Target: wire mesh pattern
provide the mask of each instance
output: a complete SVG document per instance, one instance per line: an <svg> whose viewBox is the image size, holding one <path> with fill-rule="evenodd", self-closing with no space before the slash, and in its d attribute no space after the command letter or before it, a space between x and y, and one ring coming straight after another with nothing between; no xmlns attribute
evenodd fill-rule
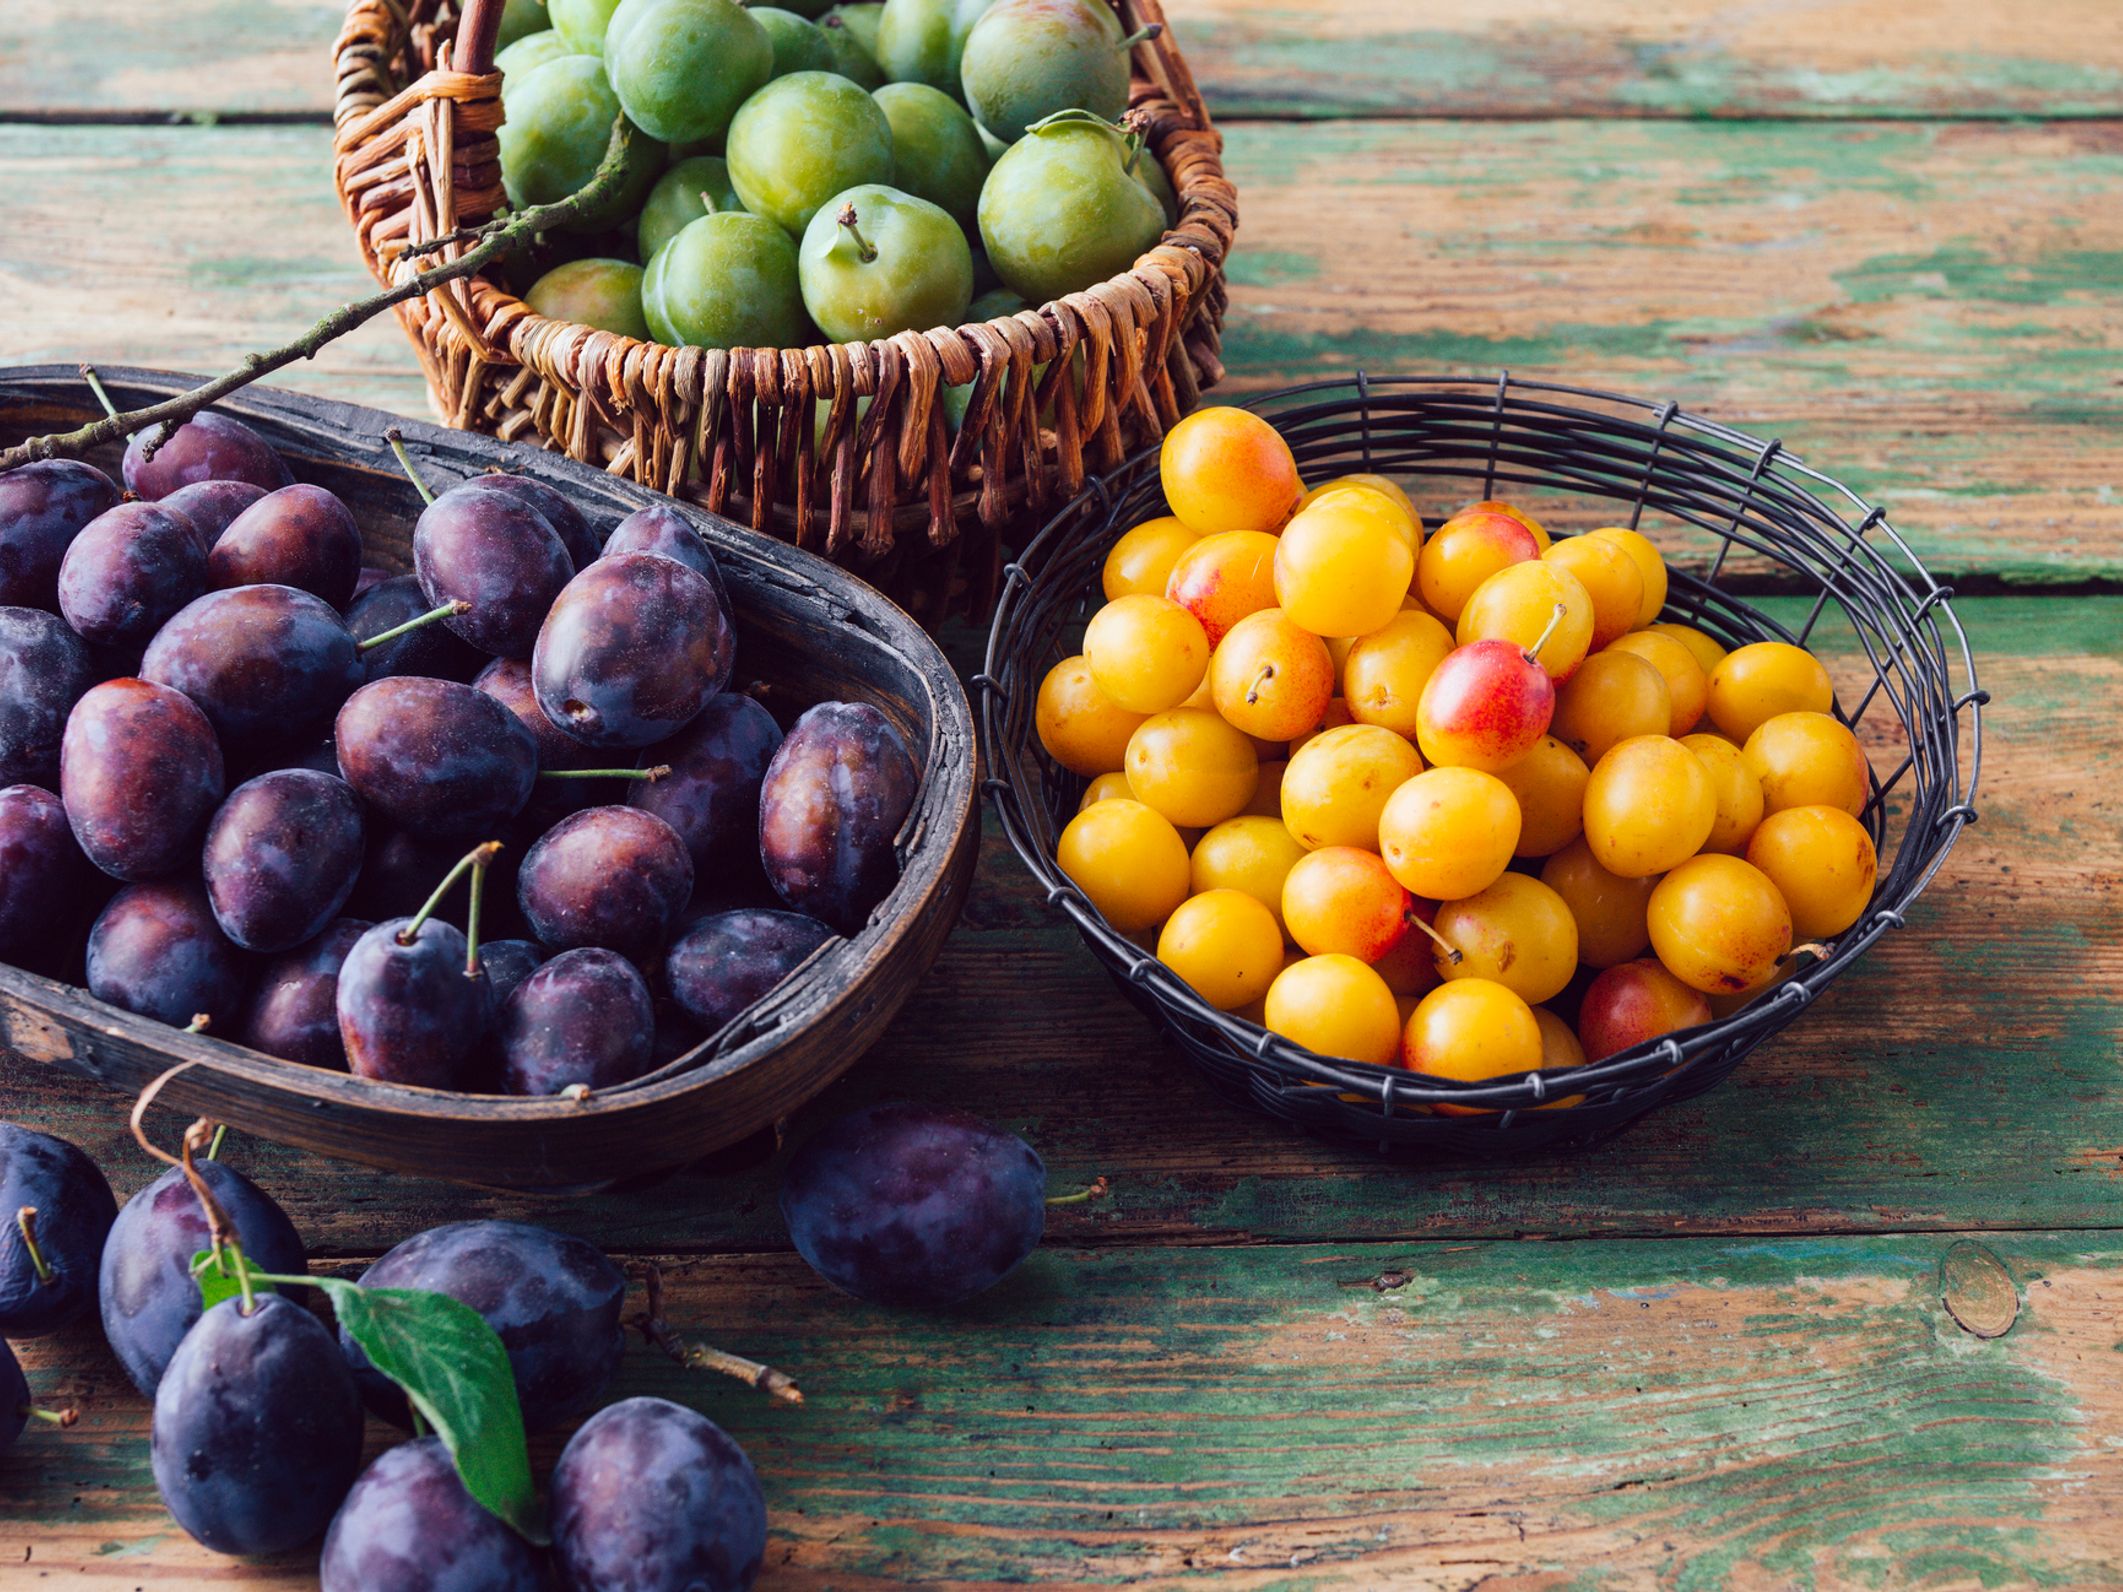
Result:
<svg viewBox="0 0 2123 1592"><path fill-rule="evenodd" d="M1118 984L1215 1084L1284 1119L1393 1150L1500 1154L1596 1140L1652 1109L1717 1085L1753 1049L1785 1026L1906 913L1975 813L1984 693L1948 588L1932 578L1880 507L1768 441L1665 404L1589 389L1511 378L1373 377L1364 373L1270 393L1249 403L1284 434L1309 482L1362 470L1436 485L1430 503L1508 496L1516 487L1558 492L1634 528L1648 515L1711 538L1716 548L1704 570L1673 566L1665 617L1699 626L1728 648L1763 639L1808 644L1824 624L1845 623L1871 674L1856 700L1837 699L1835 714L1851 727L1892 715L1895 754L1860 816L1880 852L1875 895L1861 918L1785 981L1731 1015L1566 1071L1464 1083L1317 1055L1206 1003L1148 952L1109 925L1054 861L1055 843L1086 784L1047 757L1034 730L1035 695L1048 668L1077 649L1083 622L1102 600L1099 578L1108 549L1129 527L1166 510L1153 446L1088 485L1007 567L978 689L988 797L1012 846ZM1812 594L1804 620L1790 627L1733 590L1743 584ZM1474 1108L1473 1115L1432 1113L1439 1106Z"/></svg>

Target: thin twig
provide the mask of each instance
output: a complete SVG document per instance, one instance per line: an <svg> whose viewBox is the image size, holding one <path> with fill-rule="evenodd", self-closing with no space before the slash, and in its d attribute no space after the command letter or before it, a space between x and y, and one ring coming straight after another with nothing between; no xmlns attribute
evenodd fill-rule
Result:
<svg viewBox="0 0 2123 1592"><path fill-rule="evenodd" d="M590 182L568 197L471 230L482 240L459 257L419 273L370 297L341 306L292 341L270 352L246 354L234 370L174 397L143 408L107 416L71 432L34 437L0 453L0 473L39 460L79 456L100 445L122 439L153 425L179 425L220 399L297 360L311 359L329 343L396 305L424 295L445 284L477 273L523 238L552 229L594 209L619 188L633 134L623 118L616 122L605 157ZM462 239L446 236L406 251L416 255Z"/></svg>
<svg viewBox="0 0 2123 1592"><path fill-rule="evenodd" d="M646 1309L634 1318L633 1324L647 1340L684 1367L710 1371L740 1380L782 1402L802 1406L805 1398L793 1379L775 1368L676 1334L663 1318L661 1270L651 1264L645 1271Z"/></svg>

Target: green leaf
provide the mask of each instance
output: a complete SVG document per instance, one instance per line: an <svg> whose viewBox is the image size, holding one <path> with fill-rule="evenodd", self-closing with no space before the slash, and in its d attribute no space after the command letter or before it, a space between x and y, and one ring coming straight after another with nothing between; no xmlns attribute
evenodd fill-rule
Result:
<svg viewBox="0 0 2123 1592"><path fill-rule="evenodd" d="M531 1542L547 1542L533 1485L522 1417L512 1370L499 1337L475 1310L446 1295L421 1290L366 1288L341 1279L315 1279L331 1296L340 1326L358 1343L376 1369L402 1388L417 1412L445 1442L469 1495Z"/></svg>
<svg viewBox="0 0 2123 1592"><path fill-rule="evenodd" d="M202 1293L204 1309L210 1309L227 1299L240 1297L242 1292L234 1264L229 1256L210 1250L196 1252L191 1262L191 1273L198 1282ZM274 1286L252 1273L251 1288L254 1295L275 1292Z"/></svg>

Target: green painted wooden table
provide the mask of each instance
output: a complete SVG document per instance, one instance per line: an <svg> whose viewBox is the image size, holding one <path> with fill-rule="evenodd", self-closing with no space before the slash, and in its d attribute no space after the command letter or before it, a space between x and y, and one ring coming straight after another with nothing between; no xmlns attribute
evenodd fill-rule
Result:
<svg viewBox="0 0 2123 1592"><path fill-rule="evenodd" d="M1514 1165L1395 1168L1290 1135L1209 1095L1107 985L992 834L965 924L884 1045L814 1112L894 1093L964 1101L1028 1134L1064 1185L1107 1174L1113 1198L1056 1213L1047 1247L1003 1290L942 1320L868 1311L829 1293L789 1252L773 1210L774 1165L735 1158L630 1196L548 1206L365 1173L257 1143L239 1157L293 1212L323 1264L348 1270L424 1224L483 1210L547 1221L664 1268L676 1320L797 1374L810 1402L791 1411L632 1352L620 1391L682 1394L737 1432L763 1471L773 1521L765 1588L995 1583L1675 1587L2123 1585L2123 622L2123 36L2111 1L1463 0L1174 0L1174 23L1225 126L1244 213L1227 350L1235 391L1348 368L1519 372L1668 395L1784 440L1883 500L1960 601L1993 696L1982 812L1908 926L1732 1081L1591 1155ZM9 0L0 19L0 357L217 367L289 333L362 282L327 179L330 4L312 0ZM240 1566L196 1549L160 1511L146 1467L146 1411L92 1329L25 1346L39 1391L78 1403L83 1422L0 1459L0 1584L308 1586L306 1562ZM127 1193L151 1175L111 1097L0 1063L0 1111L81 1141ZM386 322L333 347L293 383L412 413L425 404L412 354ZM1969 1331L2003 1301L2018 1317L2001 1338Z"/></svg>

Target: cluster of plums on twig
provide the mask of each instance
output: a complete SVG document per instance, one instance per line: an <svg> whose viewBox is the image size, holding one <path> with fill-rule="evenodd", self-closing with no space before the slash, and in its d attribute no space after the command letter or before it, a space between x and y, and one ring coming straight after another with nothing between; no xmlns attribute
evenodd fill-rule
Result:
<svg viewBox="0 0 2123 1592"><path fill-rule="evenodd" d="M599 528L555 488L521 475L479 475L432 496L414 529L411 574L368 569L356 516L328 489L297 480L264 437L214 411L133 438L119 487L90 463L49 459L0 475L0 960L83 982L99 1000L296 1061L390 1082L540 1095L628 1083L725 1027L834 935L858 933L898 878L896 843L921 779L899 728L868 703L821 702L788 727L732 683L736 635L728 588L704 537L676 507L656 505Z"/></svg>

